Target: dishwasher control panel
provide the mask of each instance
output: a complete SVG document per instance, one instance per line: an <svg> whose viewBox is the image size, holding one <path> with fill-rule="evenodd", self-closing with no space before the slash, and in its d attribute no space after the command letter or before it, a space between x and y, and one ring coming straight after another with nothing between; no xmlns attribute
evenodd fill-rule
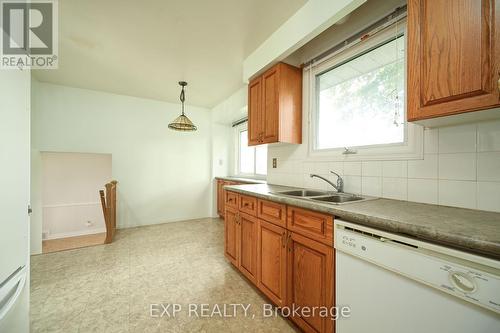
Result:
<svg viewBox="0 0 500 333"><path fill-rule="evenodd" d="M448 256L440 256L438 252L430 253L419 248L419 241L398 236L393 239L385 232L381 233L377 230L368 228L356 229L352 224L335 221L335 247L338 251L342 251L412 279L486 308L500 314L500 274L493 274L474 267L470 267L454 261Z"/></svg>

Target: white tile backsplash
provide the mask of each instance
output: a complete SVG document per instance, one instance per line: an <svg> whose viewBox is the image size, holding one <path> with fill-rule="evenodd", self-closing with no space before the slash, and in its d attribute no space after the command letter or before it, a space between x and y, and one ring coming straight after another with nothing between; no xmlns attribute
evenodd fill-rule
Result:
<svg viewBox="0 0 500 333"><path fill-rule="evenodd" d="M417 178L434 179L438 178L438 154L424 154L424 160L412 160L408 161L408 178Z"/></svg>
<svg viewBox="0 0 500 333"><path fill-rule="evenodd" d="M344 175L361 176L361 168L362 170L361 162L344 162Z"/></svg>
<svg viewBox="0 0 500 333"><path fill-rule="evenodd" d="M453 206L473 209L477 208L476 195L476 182L468 181L442 180L439 180L439 187L438 204L448 206Z"/></svg>
<svg viewBox="0 0 500 333"><path fill-rule="evenodd" d="M362 176L366 176L381 177L382 175L382 162L380 161L369 161L365 162L362 162Z"/></svg>
<svg viewBox="0 0 500 333"><path fill-rule="evenodd" d="M384 177L382 181L382 197L399 200L407 200L407 188L408 178L394 178Z"/></svg>
<svg viewBox="0 0 500 333"><path fill-rule="evenodd" d="M478 124L478 152L496 151L500 151L500 121L493 121L491 122L483 122Z"/></svg>
<svg viewBox="0 0 500 333"><path fill-rule="evenodd" d="M362 177L360 176L344 176L344 191L348 193L359 194L363 193L362 192Z"/></svg>
<svg viewBox="0 0 500 333"><path fill-rule="evenodd" d="M500 152L484 152L482 153L478 153L477 160L478 167L477 173L478 181L493 181L500 182Z"/></svg>
<svg viewBox="0 0 500 333"><path fill-rule="evenodd" d="M457 153L453 154L439 154L439 170L438 177L439 179L454 180L465 180L476 181L476 176L477 170L476 165L477 161L475 153Z"/></svg>
<svg viewBox="0 0 500 333"><path fill-rule="evenodd" d="M323 175L328 174L330 169L329 166L329 162L315 162L314 165L313 173Z"/></svg>
<svg viewBox="0 0 500 333"><path fill-rule="evenodd" d="M380 197L382 196L382 177L374 177L366 176L368 177L363 176L362 179L362 194L364 195Z"/></svg>
<svg viewBox="0 0 500 333"><path fill-rule="evenodd" d="M438 137L439 147L439 153L447 153L470 152L476 152L476 146L477 124L472 124L470 125L464 125L451 127L447 127L439 129Z"/></svg>
<svg viewBox="0 0 500 333"><path fill-rule="evenodd" d="M483 210L493 211L500 212L500 182L477 182L477 208Z"/></svg>
<svg viewBox="0 0 500 333"><path fill-rule="evenodd" d="M438 204L438 180L432 179L418 179L408 178L408 200L418 202L433 204Z"/></svg>
<svg viewBox="0 0 500 333"><path fill-rule="evenodd" d="M424 149L426 153L430 154L434 154L438 153L438 149L439 141L438 142L439 135L438 137L439 130L437 129L425 129L424 132Z"/></svg>
<svg viewBox="0 0 500 333"><path fill-rule="evenodd" d="M270 145L268 158L278 157L278 169L268 169L268 183L331 190L331 186L322 180L309 178L309 173L317 173L335 182L337 178L328 171L332 170L344 176L345 192L427 203L486 210L500 212L500 121L487 122L434 129L425 129L424 134L424 158L420 160L370 161L349 161L347 156L346 161L316 161L309 157L305 148L299 153L296 145Z"/></svg>
<svg viewBox="0 0 500 333"><path fill-rule="evenodd" d="M386 177L407 178L408 172L408 162L406 161L383 161L382 164L382 177Z"/></svg>

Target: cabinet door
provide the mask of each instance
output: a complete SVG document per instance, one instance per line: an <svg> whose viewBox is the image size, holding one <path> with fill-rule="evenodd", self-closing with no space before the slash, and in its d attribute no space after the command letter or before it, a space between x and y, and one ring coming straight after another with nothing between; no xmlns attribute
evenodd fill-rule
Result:
<svg viewBox="0 0 500 333"><path fill-rule="evenodd" d="M262 135L263 135L262 126L263 119L262 116L262 79L263 78L259 77L250 82L248 89L248 145L257 145L261 143Z"/></svg>
<svg viewBox="0 0 500 333"><path fill-rule="evenodd" d="M224 241L224 252L227 259L234 265L238 268L238 247L239 235L238 220L237 211L229 207L226 207L225 211L224 228L225 226L224 233L225 234Z"/></svg>
<svg viewBox="0 0 500 333"><path fill-rule="evenodd" d="M217 180L217 211L218 215L222 218L224 218L224 190L223 192L224 181L222 180Z"/></svg>
<svg viewBox="0 0 500 333"><path fill-rule="evenodd" d="M315 307L314 306L331 308L334 303L334 299L333 248L321 243L294 233L289 233L287 269L288 275L287 281L288 285L287 295L288 299L288 306L300 306ZM317 316L306 317L292 317L293 321L306 332L332 332L334 323L330 318Z"/></svg>
<svg viewBox="0 0 500 333"><path fill-rule="evenodd" d="M258 226L259 222L257 218L239 211L239 249L238 266L240 271L250 280L255 284L257 284L257 240Z"/></svg>
<svg viewBox="0 0 500 333"><path fill-rule="evenodd" d="M259 219L258 244L258 286L261 291L275 303L278 307L282 307L286 305L286 229Z"/></svg>
<svg viewBox="0 0 500 333"><path fill-rule="evenodd" d="M407 87L408 99L408 121L418 120L490 108L500 105L499 87L500 63L500 35L498 25L500 21L500 0L409 0L408 5L408 83Z"/></svg>
<svg viewBox="0 0 500 333"><path fill-rule="evenodd" d="M262 124L263 138L263 142L266 143L278 142L279 120L279 66L274 66L273 68L263 74L262 79L262 95L263 109L262 113L263 119Z"/></svg>

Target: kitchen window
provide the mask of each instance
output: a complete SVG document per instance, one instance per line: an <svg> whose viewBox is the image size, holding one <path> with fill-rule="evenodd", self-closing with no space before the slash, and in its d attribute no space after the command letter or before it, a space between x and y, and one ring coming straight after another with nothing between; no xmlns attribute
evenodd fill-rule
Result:
<svg viewBox="0 0 500 333"><path fill-rule="evenodd" d="M354 58L316 76L317 125L316 149L325 149L403 143L405 126L403 106L404 94L404 36L401 36ZM334 123L335 131L331 130Z"/></svg>
<svg viewBox="0 0 500 333"><path fill-rule="evenodd" d="M340 159L349 155L349 159L367 159L418 158L421 153L419 138L424 134L418 126L406 123L405 80L405 27L404 20L385 28L365 40L361 40L311 65L304 75L308 78L310 99L309 107L311 111L310 154L336 156Z"/></svg>
<svg viewBox="0 0 500 333"><path fill-rule="evenodd" d="M264 178L267 173L267 145L252 146L248 146L248 136L247 123L236 127L237 159L237 174L243 176L247 176L259 178Z"/></svg>

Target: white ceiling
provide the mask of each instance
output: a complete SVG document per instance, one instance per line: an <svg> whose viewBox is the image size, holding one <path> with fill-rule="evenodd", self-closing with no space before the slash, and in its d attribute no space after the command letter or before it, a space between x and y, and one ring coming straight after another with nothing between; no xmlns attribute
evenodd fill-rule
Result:
<svg viewBox="0 0 500 333"><path fill-rule="evenodd" d="M39 81L140 97L175 102L179 100L179 80L187 80L186 103L199 106L212 107L242 86L242 64L244 59L308 0L151 0L145 1L125 0L65 0L59 2L59 70L34 70L35 76Z"/></svg>

